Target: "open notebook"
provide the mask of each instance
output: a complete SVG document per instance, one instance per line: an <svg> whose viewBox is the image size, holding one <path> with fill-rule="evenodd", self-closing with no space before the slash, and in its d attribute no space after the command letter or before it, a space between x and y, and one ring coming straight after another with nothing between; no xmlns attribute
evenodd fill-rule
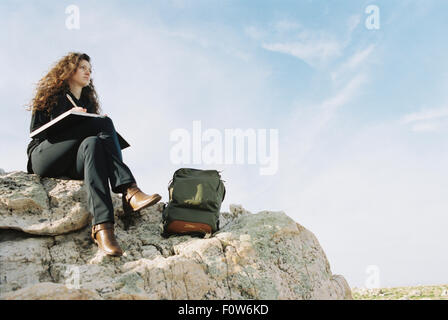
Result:
<svg viewBox="0 0 448 320"><path fill-rule="evenodd" d="M73 110L69 110L42 126L30 133L30 138L36 138L43 137L50 134L54 134L61 130L68 128L83 120L87 117L104 117L104 116L96 114L82 112ZM122 150L130 146L128 142L117 132L119 143Z"/></svg>

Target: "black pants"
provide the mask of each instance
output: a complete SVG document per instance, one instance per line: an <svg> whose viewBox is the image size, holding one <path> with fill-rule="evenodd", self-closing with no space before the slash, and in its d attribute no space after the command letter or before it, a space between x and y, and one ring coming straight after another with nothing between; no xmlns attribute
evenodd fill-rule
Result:
<svg viewBox="0 0 448 320"><path fill-rule="evenodd" d="M33 172L44 177L56 177L65 176L78 180L83 180L87 192L88 208L93 217L92 225L107 222L114 222L114 211L109 186L109 180L113 193L123 192L121 187L136 182L130 170L123 162L117 136L113 123L109 117L103 118L88 118L54 137L50 137L39 144L33 151L31 155L31 160Z"/></svg>

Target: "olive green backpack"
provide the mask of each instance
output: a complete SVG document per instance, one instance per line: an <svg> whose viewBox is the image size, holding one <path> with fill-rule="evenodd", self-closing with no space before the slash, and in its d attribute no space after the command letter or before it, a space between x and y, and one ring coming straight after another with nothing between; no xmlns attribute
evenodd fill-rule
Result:
<svg viewBox="0 0 448 320"><path fill-rule="evenodd" d="M184 234L205 236L216 232L219 228L219 219L221 204L224 199L226 190L219 172L215 170L203 170L188 168L183 168L176 170L168 187L169 195L169 202L165 207L162 214L163 224L163 231L162 235L166 237L175 234L184 235Z"/></svg>

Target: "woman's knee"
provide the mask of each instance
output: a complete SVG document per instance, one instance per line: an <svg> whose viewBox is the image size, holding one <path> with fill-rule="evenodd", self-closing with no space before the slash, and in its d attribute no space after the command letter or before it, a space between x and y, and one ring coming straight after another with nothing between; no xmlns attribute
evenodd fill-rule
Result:
<svg viewBox="0 0 448 320"><path fill-rule="evenodd" d="M101 120L102 127L107 131L115 130L114 127L114 125L112 119L107 116L104 117L98 118L97 118L100 122Z"/></svg>
<svg viewBox="0 0 448 320"><path fill-rule="evenodd" d="M113 122L111 118L107 116L105 116L101 118L105 120L103 121L109 122L107 123L112 123L113 125Z"/></svg>
<svg viewBox="0 0 448 320"><path fill-rule="evenodd" d="M80 148L84 148L86 150L95 150L101 143L100 138L97 136L91 136L84 138L80 145Z"/></svg>
<svg viewBox="0 0 448 320"><path fill-rule="evenodd" d="M113 122L112 119L106 116L101 117L93 118L95 120L92 120L102 125L110 125L112 124L113 126Z"/></svg>

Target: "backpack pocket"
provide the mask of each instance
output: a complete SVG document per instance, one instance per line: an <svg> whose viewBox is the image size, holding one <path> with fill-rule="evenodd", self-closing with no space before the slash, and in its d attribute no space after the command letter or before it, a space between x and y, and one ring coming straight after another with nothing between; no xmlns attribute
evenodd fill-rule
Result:
<svg viewBox="0 0 448 320"><path fill-rule="evenodd" d="M214 211L219 210L222 199L218 199L218 190L220 181L215 181L211 179L181 178L177 178L175 184L175 188L171 187L170 190L170 199L175 207Z"/></svg>

